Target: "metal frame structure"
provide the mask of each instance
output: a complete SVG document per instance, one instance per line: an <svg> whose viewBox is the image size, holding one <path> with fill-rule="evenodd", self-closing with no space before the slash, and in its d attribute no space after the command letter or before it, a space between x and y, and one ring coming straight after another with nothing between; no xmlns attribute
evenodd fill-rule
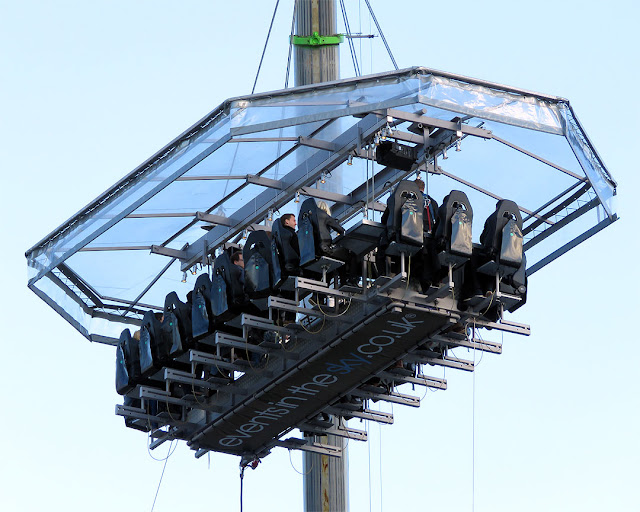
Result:
<svg viewBox="0 0 640 512"><path fill-rule="evenodd" d="M588 138L567 100L452 74L418 67L398 71L229 99L26 252L30 270L29 287L90 340L114 344L122 327L138 325L144 309L161 309L163 296L177 287L177 274L208 265L214 252L226 244L240 242L246 230L268 229L275 210L293 209L300 194L332 201L334 214L346 224L373 217L382 209L386 192L401 179L415 173L426 175L430 194L438 182L462 188L490 202L508 194L504 171L494 177L490 166L479 166L477 172L462 161L460 169L449 169L449 163L482 148L476 141L500 145L511 157L524 159L531 175L543 168L545 184L529 201L517 198L525 217L526 248L530 275L617 219L613 203L616 185ZM375 165L375 145L386 137L417 147L420 161L408 172ZM201 189L215 191L215 196L190 206L185 198L196 197ZM540 143L539 137L559 148L557 161ZM184 204L171 205L172 193L180 189ZM106 268L104 255L118 255L112 267ZM118 271L130 268L131 274L121 278L127 283L119 283ZM134 272L144 273L134 287L130 285ZM108 273L108 283L101 283L98 270ZM199 226L210 228L204 235Z"/></svg>

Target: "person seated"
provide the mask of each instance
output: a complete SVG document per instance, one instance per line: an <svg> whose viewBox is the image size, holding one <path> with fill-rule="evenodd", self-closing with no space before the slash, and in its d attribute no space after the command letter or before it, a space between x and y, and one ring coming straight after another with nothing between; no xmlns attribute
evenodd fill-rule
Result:
<svg viewBox="0 0 640 512"><path fill-rule="evenodd" d="M230 276L235 282L239 282L244 288L245 281L243 252L238 250L231 255L231 259Z"/></svg>
<svg viewBox="0 0 640 512"><path fill-rule="evenodd" d="M423 293L427 293L431 285L437 282L439 276L438 272L439 266L435 239L435 235L438 225L438 202L428 194L425 196L423 218L423 237L424 241L422 250L417 253L412 260L415 275L419 281ZM425 182L418 178L415 181L423 195L425 191Z"/></svg>
<svg viewBox="0 0 640 512"><path fill-rule="evenodd" d="M358 286L359 268L357 256L347 248L334 244L331 234L331 230L336 231L339 235L343 235L345 231L338 221L331 216L331 210L324 200L317 203L317 217L318 229L317 238L319 251L316 252L318 256L324 255L342 261L346 264L338 269L338 273L341 284L345 284L353 286Z"/></svg>
<svg viewBox="0 0 640 512"><path fill-rule="evenodd" d="M297 233L295 232L296 224L295 214L287 213L274 221L272 228L272 236L278 251L278 259L286 275L298 275L300 270L300 251Z"/></svg>

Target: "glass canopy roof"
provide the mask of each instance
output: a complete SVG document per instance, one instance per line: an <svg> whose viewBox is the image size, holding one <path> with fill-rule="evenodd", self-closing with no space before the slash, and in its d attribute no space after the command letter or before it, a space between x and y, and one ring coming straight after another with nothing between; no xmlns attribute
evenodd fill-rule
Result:
<svg viewBox="0 0 640 512"><path fill-rule="evenodd" d="M162 309L165 295L175 290L182 299L194 287L195 275L225 243L241 244L248 230L269 228L272 219L282 213L298 213L298 201L309 195L329 201L336 216L349 225L364 217L379 220L389 189L401 179L419 173L427 183L428 193L439 202L452 188L466 192L474 210L474 241L478 240L485 219L494 209L497 198L514 199L522 209L529 275L617 219L614 204L616 185L585 133L567 100L419 67L398 71L229 99L26 252L30 288L90 340L114 344L123 328L139 325L144 309ZM409 173L376 164L375 145L385 136L418 148L419 161Z"/></svg>

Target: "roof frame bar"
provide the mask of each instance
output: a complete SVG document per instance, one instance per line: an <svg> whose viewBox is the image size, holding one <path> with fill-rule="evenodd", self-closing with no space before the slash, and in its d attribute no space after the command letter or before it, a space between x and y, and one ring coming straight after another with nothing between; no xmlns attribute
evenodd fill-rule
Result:
<svg viewBox="0 0 640 512"><path fill-rule="evenodd" d="M283 191L266 190L257 196L250 204L246 204L237 211L233 216L239 220L234 227L229 228L217 226L207 233L187 249L187 257L182 266L182 270L188 269L202 257L203 243L207 251L218 246L250 225L263 218L269 209L278 208L288 202L298 189L306 184L314 181L324 172L332 170L347 159L349 153L357 146L360 136L365 139L374 134L386 124L386 119L380 120L377 116L369 114L336 138L333 142L339 149L329 155L316 152L287 174L283 180L286 187Z"/></svg>

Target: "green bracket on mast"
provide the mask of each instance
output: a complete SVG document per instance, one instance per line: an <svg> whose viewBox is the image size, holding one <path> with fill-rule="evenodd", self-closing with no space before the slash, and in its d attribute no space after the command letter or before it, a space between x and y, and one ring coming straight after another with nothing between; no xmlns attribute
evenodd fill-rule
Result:
<svg viewBox="0 0 640 512"><path fill-rule="evenodd" d="M299 46L309 46L313 47L329 45L336 45L342 43L344 40L344 35L340 34L329 36L320 36L318 32L314 31L312 36L308 37L297 36L295 35L291 36L291 40L292 44Z"/></svg>

